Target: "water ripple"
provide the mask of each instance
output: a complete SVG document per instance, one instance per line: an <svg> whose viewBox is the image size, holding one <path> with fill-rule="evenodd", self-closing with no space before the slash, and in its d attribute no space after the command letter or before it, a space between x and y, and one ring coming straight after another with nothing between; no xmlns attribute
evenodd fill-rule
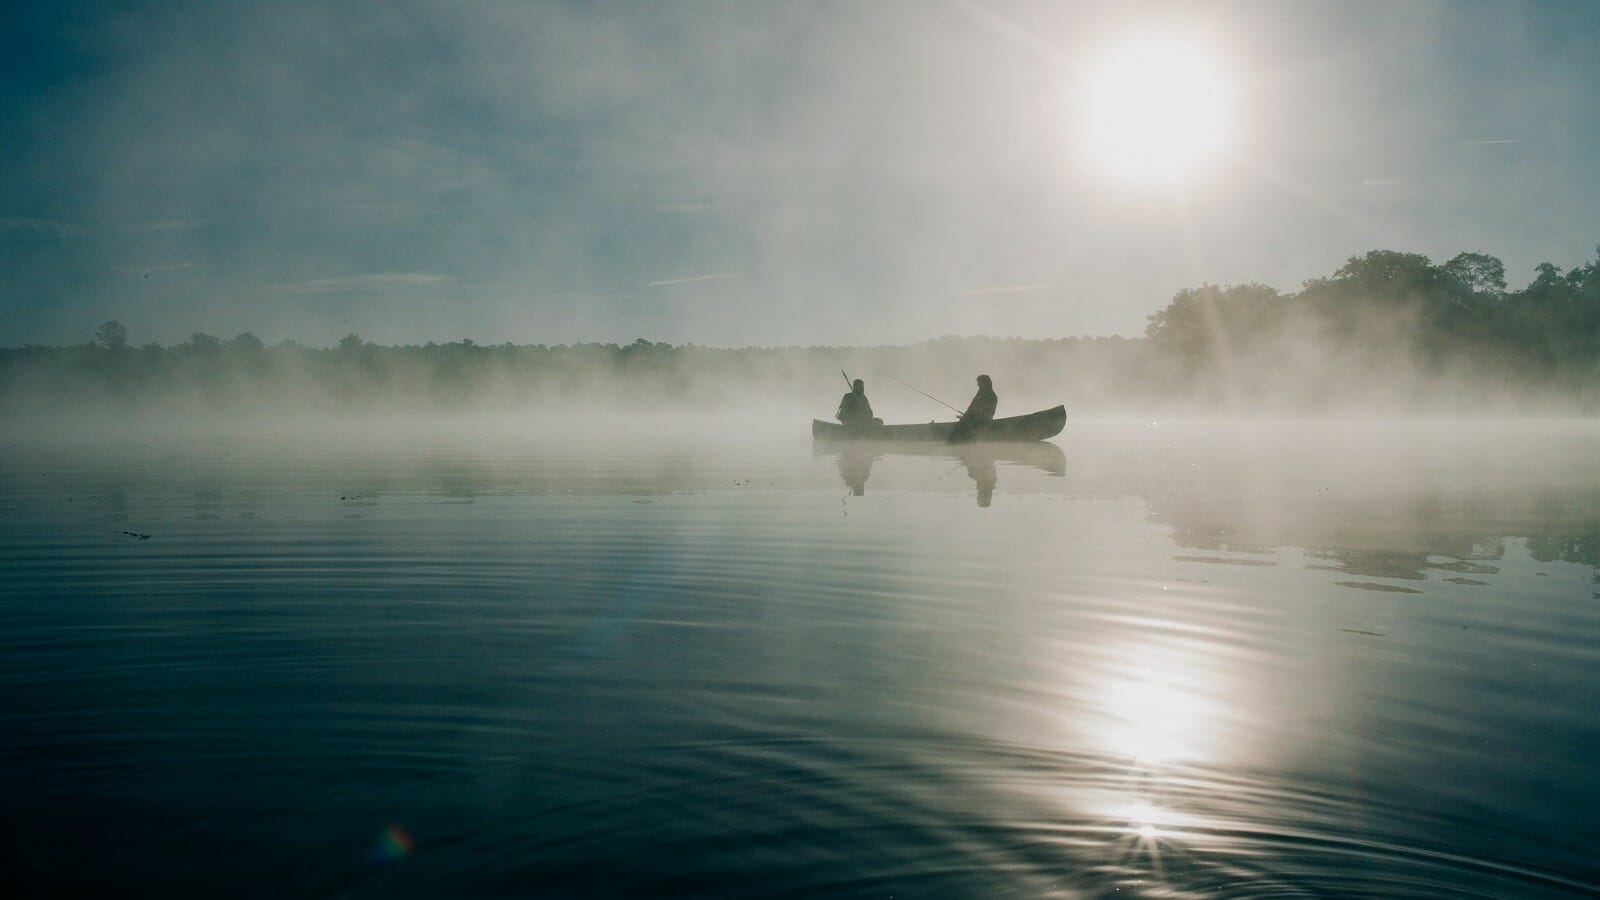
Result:
<svg viewBox="0 0 1600 900"><path fill-rule="evenodd" d="M1600 615L1573 540L1544 541L1493 504L1458 532L1365 536L1346 523L1327 547L1305 538L1321 520L1284 501L1272 509L1293 521L1275 535L1252 517L1217 525L1170 464L1126 476L1149 495L1112 490L1121 470L1089 448L1066 474L1003 466L991 507L973 505L970 480L942 459L885 458L841 517L837 460L783 452L492 458L265 459L261 468L196 460L180 475L160 466L55 463L58 480L12 465L0 474L0 720L8 825L28 825L18 877L38 875L67 893L113 893L134 882L181 895L883 897L1474 897L1595 895L1600 875L1589 846L1600 731L1583 700L1600 684ZM1347 589L1349 576L1401 578L1412 593Z"/></svg>

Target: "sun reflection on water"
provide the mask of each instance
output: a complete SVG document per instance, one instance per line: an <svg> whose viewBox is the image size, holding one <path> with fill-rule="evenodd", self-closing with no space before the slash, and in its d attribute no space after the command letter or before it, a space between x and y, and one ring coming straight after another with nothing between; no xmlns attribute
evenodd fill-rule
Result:
<svg viewBox="0 0 1600 900"><path fill-rule="evenodd" d="M1095 714L1096 725L1086 736L1097 754L1121 766L1123 774L1105 783L1089 810L1108 827L1107 863L1123 878L1133 878L1143 891L1163 885L1174 854L1183 859L1205 829L1164 798L1190 795L1197 786L1196 768L1215 766L1222 748L1223 691L1215 658L1190 646L1164 641L1155 644L1140 642L1111 651L1089 681L1085 695Z"/></svg>
<svg viewBox="0 0 1600 900"><path fill-rule="evenodd" d="M1117 829L1117 836L1112 843L1115 866L1127 875L1139 878L1153 878L1159 881L1165 877L1162 861L1162 845L1171 838L1159 823L1165 818L1161 810L1143 799L1126 806L1122 817L1127 823Z"/></svg>
<svg viewBox="0 0 1600 900"><path fill-rule="evenodd" d="M1115 673L1097 692L1105 723L1098 738L1104 752L1148 766L1194 760L1204 755L1215 731L1216 711L1198 673L1166 658L1158 663L1140 663Z"/></svg>

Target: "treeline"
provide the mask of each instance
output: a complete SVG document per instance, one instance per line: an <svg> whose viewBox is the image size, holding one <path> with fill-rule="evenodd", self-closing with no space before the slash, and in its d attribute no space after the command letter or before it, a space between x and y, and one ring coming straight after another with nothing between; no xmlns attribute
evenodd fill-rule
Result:
<svg viewBox="0 0 1600 900"><path fill-rule="evenodd" d="M946 338L914 345L848 348L794 347L724 349L637 340L629 344L483 345L471 340L385 347L349 334L333 348L312 348L287 340L269 346L248 332L227 340L200 333L174 346L130 346L119 323L105 323L95 341L74 347L29 347L0 350L0 403L13 410L62 411L96 409L189 411L288 408L316 411L496 410L535 407L599 407L622 410L802 404L825 417L846 387L841 372L870 380L875 404L892 410L897 392L900 413L916 417L940 412L936 404L888 381L892 375L964 404L977 372L994 371L1017 403L1030 394L1056 396L1065 371L1086 373L1078 387L1108 397L1119 394L1118 372L1132 372L1139 341L1115 337L1047 340Z"/></svg>
<svg viewBox="0 0 1600 900"><path fill-rule="evenodd" d="M1537 265L1535 278L1521 290L1508 290L1502 261L1481 253L1463 253L1438 266L1420 254L1377 250L1351 259L1330 277L1310 280L1298 293L1284 294L1264 285L1208 286L1180 291L1166 309L1150 317L1148 359L1160 369L1165 386L1195 400L1244 403L1280 401L1321 405L1367 398L1379 406L1472 405L1489 400L1571 401L1593 409L1600 397L1600 256L1565 273L1549 262Z"/></svg>
<svg viewBox="0 0 1600 900"><path fill-rule="evenodd" d="M1289 294L1258 284L1186 288L1151 318L1144 338L944 338L911 346L718 348L639 341L630 344L484 345L470 341L382 347L350 334L332 348L311 348L290 340L268 345L248 331L226 340L199 332L175 346L133 345L123 325L107 321L85 345L0 349L0 403L7 411L160 410L179 412L278 408L323 411L385 411L583 406L625 409L794 404L826 416L843 388L841 370L866 379L878 411L915 420L940 410L889 379L900 379L961 405L979 371L993 375L1005 410L1015 412L1063 401L1077 412L1136 410L1241 412L1594 410L1600 407L1600 257L1566 272L1546 262L1526 288L1507 290L1503 263L1491 256L1467 252L1439 265L1418 254L1374 250Z"/></svg>

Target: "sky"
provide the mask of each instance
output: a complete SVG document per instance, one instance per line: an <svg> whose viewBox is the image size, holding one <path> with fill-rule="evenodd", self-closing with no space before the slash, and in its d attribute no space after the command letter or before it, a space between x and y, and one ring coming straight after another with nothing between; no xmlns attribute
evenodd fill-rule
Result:
<svg viewBox="0 0 1600 900"><path fill-rule="evenodd" d="M325 345L352 331L378 343L663 341L717 346L908 343L948 334L1137 336L1179 288L1258 281L1289 292L1369 249L1397 249L1445 260L1464 249L1499 255L1515 288L1545 259L1565 268L1594 258L1600 239L1600 3L1430 2L860 2L88 3L12 4L0 51L0 346L84 342L105 319L123 321L133 343L179 341L196 331ZM1218 123L1158 117L1151 141L1197 147L1182 131L1217 125L1219 149L1165 177L1132 177L1084 142L1104 59L1154 39L1197 52L1228 94Z"/></svg>

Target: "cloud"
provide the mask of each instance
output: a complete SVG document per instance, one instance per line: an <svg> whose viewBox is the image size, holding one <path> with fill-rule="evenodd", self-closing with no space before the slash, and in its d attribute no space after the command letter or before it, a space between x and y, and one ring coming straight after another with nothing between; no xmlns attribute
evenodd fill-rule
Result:
<svg viewBox="0 0 1600 900"><path fill-rule="evenodd" d="M395 288L409 288L440 284L454 280L452 276L433 273L411 272L377 272L330 278L315 279L272 285L273 289L289 293L304 294L317 294L387 290Z"/></svg>
<svg viewBox="0 0 1600 900"><path fill-rule="evenodd" d="M971 297L987 297L1039 292L1051 289L1049 285L1037 284L1020 284L1018 285L1007 285L978 288L962 292L962 296Z"/></svg>
<svg viewBox="0 0 1600 900"><path fill-rule="evenodd" d="M35 240L53 240L74 237L82 234L86 231L81 225L50 219L22 217L0 217L0 239Z"/></svg>
<svg viewBox="0 0 1600 900"><path fill-rule="evenodd" d="M716 273L689 277L652 281L648 283L648 287L660 287L704 282L736 278L736 273Z"/></svg>
<svg viewBox="0 0 1600 900"><path fill-rule="evenodd" d="M179 271L198 267L195 262L183 262L136 266L126 266L118 267L117 271L125 273L140 274L146 277L153 274Z"/></svg>
<svg viewBox="0 0 1600 900"><path fill-rule="evenodd" d="M127 231L135 233L155 233L187 230L204 226L210 224L212 220L205 218L166 218L143 222L129 227Z"/></svg>
<svg viewBox="0 0 1600 900"><path fill-rule="evenodd" d="M661 213L667 213L690 214L708 212L715 208L713 204L707 203L674 203L672 204L664 204L654 207L654 211Z"/></svg>

